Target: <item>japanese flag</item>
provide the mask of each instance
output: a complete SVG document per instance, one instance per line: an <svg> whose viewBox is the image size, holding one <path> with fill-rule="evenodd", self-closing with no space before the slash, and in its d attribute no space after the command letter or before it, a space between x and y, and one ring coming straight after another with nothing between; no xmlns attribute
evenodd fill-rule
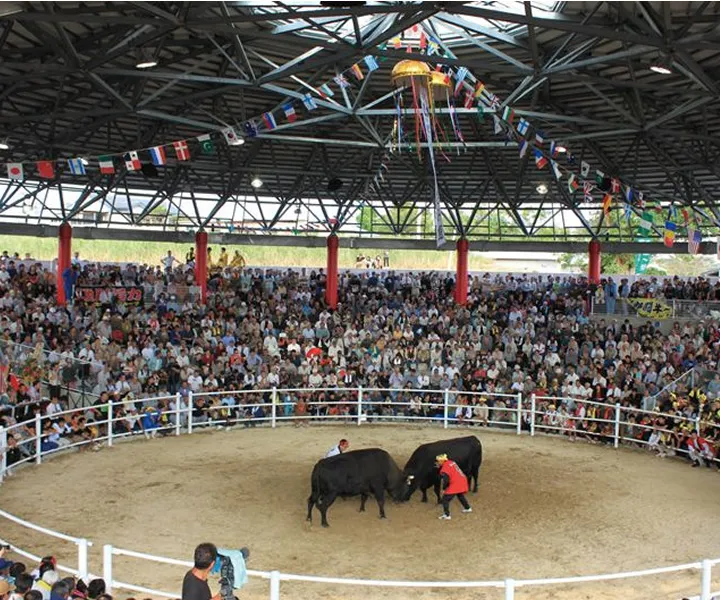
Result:
<svg viewBox="0 0 720 600"><path fill-rule="evenodd" d="M8 177L11 179L21 180L24 179L23 163L7 163L7 169Z"/></svg>

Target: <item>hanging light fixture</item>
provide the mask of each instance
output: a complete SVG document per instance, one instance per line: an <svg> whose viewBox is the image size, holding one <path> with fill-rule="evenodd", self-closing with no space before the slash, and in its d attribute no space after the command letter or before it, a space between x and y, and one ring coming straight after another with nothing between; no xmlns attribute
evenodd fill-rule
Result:
<svg viewBox="0 0 720 600"><path fill-rule="evenodd" d="M0 140L0 150L8 150L10 147L8 142L8 138L5 138Z"/></svg>
<svg viewBox="0 0 720 600"><path fill-rule="evenodd" d="M649 67L651 71L660 74L665 75L669 75L673 73L671 66L671 62L667 59L662 59L655 62Z"/></svg>
<svg viewBox="0 0 720 600"><path fill-rule="evenodd" d="M158 64L151 50L147 48L143 48L138 51L137 57L136 68L141 69L145 69L154 67Z"/></svg>
<svg viewBox="0 0 720 600"><path fill-rule="evenodd" d="M548 192L548 188L547 184L543 183L539 183L536 187L536 192L541 195L546 195Z"/></svg>
<svg viewBox="0 0 720 600"><path fill-rule="evenodd" d="M261 178L258 175L254 176L250 183L253 188L257 189L262 187L263 186L263 182Z"/></svg>
<svg viewBox="0 0 720 600"><path fill-rule="evenodd" d="M567 148L563 145L561 144L557 144L555 147L555 151L560 154L565 153L567 152Z"/></svg>

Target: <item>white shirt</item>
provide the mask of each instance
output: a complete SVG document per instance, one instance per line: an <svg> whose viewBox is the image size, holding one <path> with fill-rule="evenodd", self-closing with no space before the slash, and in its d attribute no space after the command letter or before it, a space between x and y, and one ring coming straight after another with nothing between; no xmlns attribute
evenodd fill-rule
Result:
<svg viewBox="0 0 720 600"><path fill-rule="evenodd" d="M325 458L327 458L338 455L342 454L342 450L340 448L339 444L334 446L326 453Z"/></svg>

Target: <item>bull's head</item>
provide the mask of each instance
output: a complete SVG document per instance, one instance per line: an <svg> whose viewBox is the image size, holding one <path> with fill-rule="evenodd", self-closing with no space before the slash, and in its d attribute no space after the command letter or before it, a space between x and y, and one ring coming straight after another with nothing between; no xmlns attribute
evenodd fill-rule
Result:
<svg viewBox="0 0 720 600"><path fill-rule="evenodd" d="M408 501L418 486L418 482L416 476L412 474L408 474L404 473L404 488L402 498L404 501Z"/></svg>

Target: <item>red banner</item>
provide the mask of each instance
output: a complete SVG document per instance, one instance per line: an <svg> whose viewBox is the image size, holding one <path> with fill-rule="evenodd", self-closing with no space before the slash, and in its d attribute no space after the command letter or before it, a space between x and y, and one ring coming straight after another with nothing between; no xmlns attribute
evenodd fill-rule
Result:
<svg viewBox="0 0 720 600"><path fill-rule="evenodd" d="M76 300L89 303L103 303L101 296L104 292L108 293L106 303L112 303L114 302L132 304L139 304L143 302L143 288L138 286L76 286L75 291L75 296Z"/></svg>

